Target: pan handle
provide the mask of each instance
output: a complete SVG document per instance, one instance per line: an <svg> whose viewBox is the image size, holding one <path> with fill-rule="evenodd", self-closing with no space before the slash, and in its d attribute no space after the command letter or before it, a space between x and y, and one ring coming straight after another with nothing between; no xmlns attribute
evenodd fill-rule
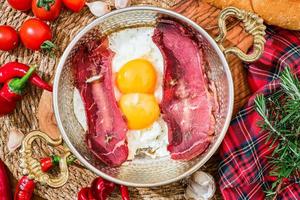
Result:
<svg viewBox="0 0 300 200"><path fill-rule="evenodd" d="M252 62L259 59L263 52L264 48L265 40L264 36L266 27L263 23L263 19L257 15L251 12L244 11L234 7L229 7L221 11L218 21L218 25L220 30L220 33L215 39L221 49L225 55L229 53L232 53L238 56L242 60L248 62ZM226 37L227 32L226 25L226 20L229 16L233 16L242 21L244 25L246 32L252 35L254 39L253 50L250 54L245 54L243 51L236 47L232 47L226 48L222 45L223 42Z"/></svg>
<svg viewBox="0 0 300 200"><path fill-rule="evenodd" d="M26 135L22 142L22 147L20 151L21 155L20 164L20 168L21 166L24 175L28 175L29 178L41 183L42 184L46 184L52 187L57 188L63 186L67 181L69 177L69 173L67 161L68 157L72 155L66 147L62 146L63 141L61 137L54 140L44 133L39 131L33 131ZM59 162L60 173L57 177L53 177L46 173L42 171L40 163L37 159L33 157L33 142L38 139L46 140L48 146L54 147L56 148L60 147L60 149L64 151Z"/></svg>

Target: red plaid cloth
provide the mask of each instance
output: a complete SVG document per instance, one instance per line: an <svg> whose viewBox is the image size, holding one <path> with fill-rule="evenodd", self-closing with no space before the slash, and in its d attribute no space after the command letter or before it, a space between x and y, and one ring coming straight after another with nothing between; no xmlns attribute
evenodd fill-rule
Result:
<svg viewBox="0 0 300 200"><path fill-rule="evenodd" d="M243 108L232 121L226 136L220 148L220 153L222 161L219 167L219 173L221 177L219 182L224 199L233 200L256 200L265 199L264 190L269 189L272 182L265 177L269 175L271 166L268 162L266 156L272 152L266 142L267 132L261 132L259 127L257 127L257 122L261 119L254 109L254 99L257 93L262 93L268 95L275 91L278 86L278 76L284 67L289 66L296 73L300 74L300 32L283 30L275 27L268 27L267 31L265 50L263 55L257 62L250 64L246 64L248 71L248 78L251 90L254 94ZM278 195L277 199L300 199L300 187L299 180L294 180Z"/></svg>

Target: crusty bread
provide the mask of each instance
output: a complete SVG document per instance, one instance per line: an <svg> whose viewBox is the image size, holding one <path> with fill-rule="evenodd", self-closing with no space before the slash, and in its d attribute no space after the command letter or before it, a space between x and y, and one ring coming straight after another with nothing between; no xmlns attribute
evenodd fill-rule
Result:
<svg viewBox="0 0 300 200"><path fill-rule="evenodd" d="M215 6L220 8L224 8L227 7L232 6L242 9L250 11L252 11L251 7L250 0L204 0L204 1L209 3Z"/></svg>
<svg viewBox="0 0 300 200"><path fill-rule="evenodd" d="M267 24L279 26L287 29L296 30L300 30L300 0L204 0L204 1L212 4L220 8L224 8L229 6L233 6L242 9L254 12L256 13L264 19Z"/></svg>

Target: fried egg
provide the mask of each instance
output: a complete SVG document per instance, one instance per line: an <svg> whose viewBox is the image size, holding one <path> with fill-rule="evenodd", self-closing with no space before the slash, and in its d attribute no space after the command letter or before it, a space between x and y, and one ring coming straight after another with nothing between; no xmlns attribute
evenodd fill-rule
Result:
<svg viewBox="0 0 300 200"><path fill-rule="evenodd" d="M135 93L139 92L144 93L153 93L159 103L161 100L163 91L162 87L164 68L164 59L159 49L152 40L152 36L154 33L155 27L140 27L138 28L131 28L112 33L109 37L109 48L116 53L112 61L112 71L114 75L115 83L115 95L118 101L120 98L122 93ZM127 80L123 77L127 76Z"/></svg>
<svg viewBox="0 0 300 200"><path fill-rule="evenodd" d="M115 52L112 62L112 69L114 76L115 87L114 87L116 99L118 100L120 109L127 120L128 128L127 138L129 150L129 159L133 159L135 155L141 152L152 157L159 157L168 155L167 146L168 144L166 124L160 116L159 104L162 98L163 89L162 87L164 68L164 59L159 49L152 39L155 28L151 27L141 27L126 29L114 33L109 36L109 41L110 49Z"/></svg>

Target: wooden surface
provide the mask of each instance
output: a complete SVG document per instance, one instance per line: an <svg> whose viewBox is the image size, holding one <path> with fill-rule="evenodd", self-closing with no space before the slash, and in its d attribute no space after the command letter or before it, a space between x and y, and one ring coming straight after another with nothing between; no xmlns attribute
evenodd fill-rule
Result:
<svg viewBox="0 0 300 200"><path fill-rule="evenodd" d="M93 19L86 9L79 14L63 13L61 18L53 24L53 29L56 34L55 42L60 44L59 53L55 59L50 58L46 55L35 52L33 55L31 51L26 50L20 47L11 54L0 54L0 64L16 59L22 62L28 63L37 62L42 63L38 71L48 80L51 76L62 52L70 40L82 27ZM41 96L41 92L34 87L31 92L24 100L19 109L14 114L3 119L0 122L1 127L0 140L6 141L8 131L10 127L16 127L21 128L24 132L41 128L43 131L55 133L55 121L52 115L50 95L45 93ZM206 29L214 38L218 32L217 25L217 20L220 10L198 0L184 0L172 8L172 9L190 18ZM71 168L71 172L70 181L64 187L55 190L38 185L36 192L47 199L72 199L69 195L75 195L80 187L87 186L94 176L86 170ZM184 184L179 182L164 187L144 189L142 188L129 188L133 199L183 199L182 195L184 190ZM242 62L237 58L233 56L228 56L228 60L234 80L235 94L235 101L234 114L245 102L249 94L249 89L246 80L246 74L244 70ZM229 30L227 39L224 46L237 46L245 51L252 45L252 39L243 30L243 26L234 20L230 20L228 24ZM9 156L6 155L7 150L5 144L0 144L1 153L0 156L8 166L12 172L12 184L15 183L15 177L21 176L18 164L16 162L19 158L17 153ZM20 22L16 22L20 17L24 19L28 13L21 14L8 8L6 3L1 2L0 9L10 13L0 16L1 23L14 24L18 26ZM210 173L214 176L216 181L219 180L217 171L219 160L217 152L202 169ZM50 120L43 121L51 124L44 124L38 123L38 118L45 117ZM39 112L38 105L43 105L42 108L49 111L47 113ZM218 190L215 199L220 199L220 193ZM82 24L77 24L78 19ZM64 33L66 28L68 34ZM63 30L61 35L60 29ZM40 199L36 196L35 199ZM161 1L155 1L156 3Z"/></svg>

